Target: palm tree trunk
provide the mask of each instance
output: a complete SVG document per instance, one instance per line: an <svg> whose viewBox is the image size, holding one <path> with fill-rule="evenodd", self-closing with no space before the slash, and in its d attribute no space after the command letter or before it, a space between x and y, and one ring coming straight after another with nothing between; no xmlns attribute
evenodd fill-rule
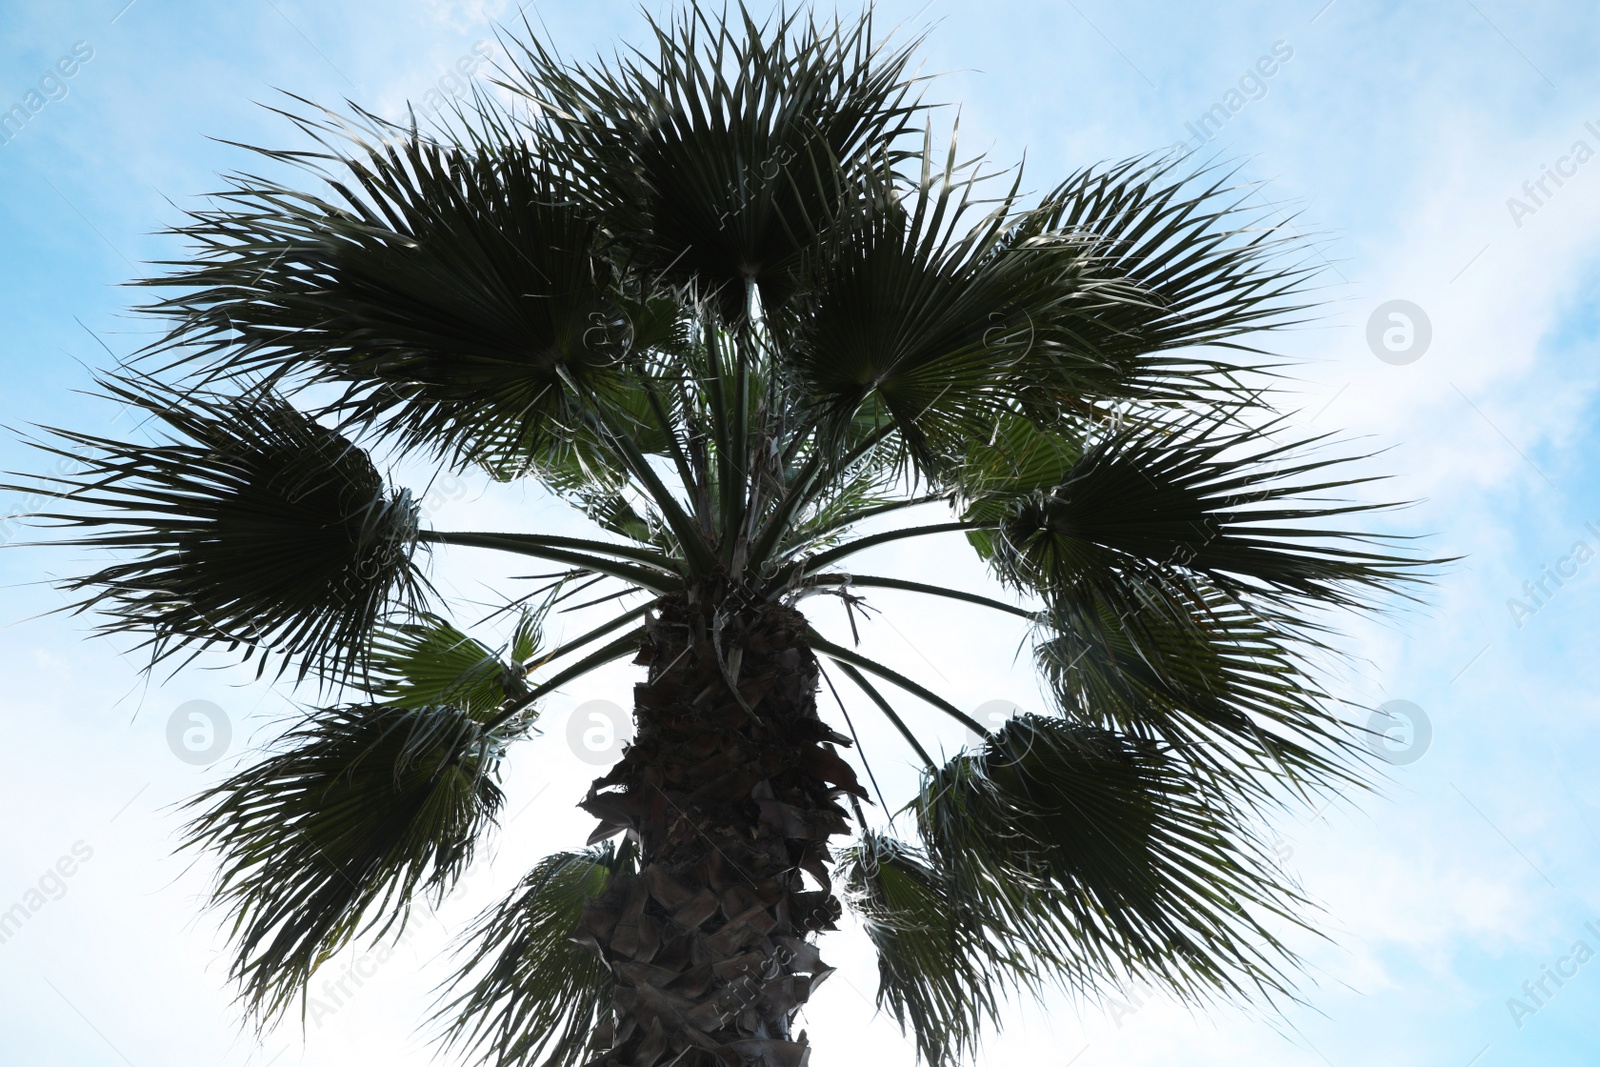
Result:
<svg viewBox="0 0 1600 1067"><path fill-rule="evenodd" d="M595 783L582 807L602 820L594 841L626 828L639 850L639 872L619 878L586 910L577 935L606 961L614 977L613 1017L600 1026L591 1067L692 1067L745 1064L800 1067L810 1058L805 1035L791 1031L797 1011L829 971L808 938L833 926L841 908L830 887L828 838L847 829L846 813L834 800L846 792L864 795L853 772L832 747L850 742L823 724L816 714L817 662L803 642L805 623L797 611L719 584L698 586L664 604L652 622L637 662L649 666L648 680L635 687L636 739L615 768ZM807 890L802 871L819 887Z"/></svg>

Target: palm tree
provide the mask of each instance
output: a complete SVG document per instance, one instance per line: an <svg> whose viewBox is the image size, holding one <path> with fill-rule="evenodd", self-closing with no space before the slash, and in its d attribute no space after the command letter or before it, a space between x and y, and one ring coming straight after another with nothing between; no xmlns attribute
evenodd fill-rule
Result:
<svg viewBox="0 0 1600 1067"><path fill-rule="evenodd" d="M827 974L815 942L852 905L880 955L880 999L935 1065L966 1055L1012 993L1149 981L1191 998L1293 995L1284 922L1306 924L1304 900L1262 847L1257 818L1266 808L1366 781L1358 735L1319 679L1336 642L1329 611L1368 608L1420 577L1419 562L1351 524L1372 508L1334 495L1361 480L1316 441L1291 441L1267 404L1270 369L1254 336L1305 319L1305 249L1259 218L1229 174L1157 157L1083 169L1040 197L935 143L910 43L889 48L861 21L754 20L745 11L718 19L693 10L653 27L651 46L596 65L571 64L524 33L498 82L434 129L292 105L307 148L258 152L299 184L243 173L175 230L191 250L156 279L162 338L102 382L108 396L147 415L155 444L53 429L40 447L74 457L77 472L35 479L70 503L46 515L115 560L69 583L109 634L137 633L157 665L221 647L337 700L307 711L267 756L197 797L186 843L218 858L214 903L231 918L234 978L256 1019L280 1019L326 960L356 938L394 937L415 900L437 902L455 884L502 805L498 773L550 694L618 659L640 664L633 743L580 803L599 823L586 845L547 858L464 935L463 968L440 1010L443 1038L499 1064L804 1064L810 1055L796 1015ZM801 607L818 594L856 605L879 589L915 594L964 613L1025 619L1056 710L988 729L924 684L818 632ZM362 444L450 469L532 481L592 519L593 536L430 529L409 492L391 486ZM818 714L825 665L881 712L924 766L905 834L865 813L874 800L844 756L854 737ZM515 631L499 650L459 629L424 574L424 553L492 549L558 568L505 594ZM989 596L850 567L858 552L893 541L961 533L997 581ZM578 636L549 637L555 606L587 587L615 616ZM921 706L960 722L982 742L937 761Z"/></svg>

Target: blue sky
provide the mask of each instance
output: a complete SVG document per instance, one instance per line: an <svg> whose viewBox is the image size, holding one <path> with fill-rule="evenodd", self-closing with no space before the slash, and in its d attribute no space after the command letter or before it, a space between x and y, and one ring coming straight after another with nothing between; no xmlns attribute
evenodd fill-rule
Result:
<svg viewBox="0 0 1600 1067"><path fill-rule="evenodd" d="M1388 521L1440 555L1459 555L1423 607L1350 626L1359 666L1340 675L1340 697L1368 705L1408 699L1428 715L1433 741L1418 760L1393 767L1378 795L1279 822L1280 855L1324 908L1329 942L1308 941L1304 1007L1191 1012L1156 997L1118 1011L1061 1001L1017 1007L981 1063L1450 1067L1590 1063L1600 1042L1600 959L1577 964L1576 943L1600 947L1600 752L1600 664L1592 639L1600 566L1574 547L1599 548L1600 456L1596 438L1600 157L1577 163L1576 141L1600 152L1600 15L1591 5L1477 0L1179 3L913 1L880 4L880 22L924 31L932 97L960 104L962 144L1010 165L1026 153L1029 187L1046 188L1071 168L1176 144L1212 105L1240 102L1202 152L1233 161L1324 262L1324 319L1279 341L1299 363L1296 427L1343 431L1384 452L1385 494L1418 502ZM268 736L286 700L223 664L145 680L125 648L86 638L87 620L46 613L64 602L38 580L79 566L73 551L3 552L0 784L13 817L0 824L0 911L40 888L46 902L0 948L0 1061L78 1065L429 1063L417 1026L446 967L447 935L545 853L581 842L589 823L570 808L594 773L561 744L567 713L588 698L626 700L631 678L622 667L550 702L548 735L530 742L508 775L508 818L489 859L382 964L332 1016L253 1039L230 1005L216 920L196 912L208 868L171 855L180 802ZM292 144L292 131L260 106L280 87L335 105L348 97L390 116L441 85L516 5L492 2L305 0L107 0L55 5L18 0L0 11L0 111L37 89L44 104L0 148L1 423L47 422L116 433L115 409L79 394L93 368L136 347L146 326L126 313L140 264L178 251L156 232L247 157L213 139ZM909 671L935 672L969 708L997 698L1037 707L1038 691L1013 661L1017 632L974 628L964 616L901 612L890 596L868 642ZM863 939L847 930L824 953L842 969L806 1012L818 1063L913 1064L912 1047L869 1005L876 976ZM637 7L601 1L529 5L533 26L567 54L586 57L642 35ZM465 483L437 496L459 524L571 524L538 495ZM207 768L177 761L165 744L168 715L196 698L216 702L235 724L228 756ZM1412 301L1431 322L1432 344L1411 364L1381 362L1365 342L1369 316L1390 300ZM978 588L983 575L957 548L925 546L882 556L899 573L935 572ZM912 767L887 729L867 725L863 740L887 789L905 795ZM474 597L505 582L486 560L439 559L439 581ZM1550 567L1571 573L1528 615L1507 605ZM1535 1002L1521 989L1558 965L1576 973ZM5 468L38 464L6 438ZM428 473L401 467L396 476L422 489ZM1511 997L1538 1009L1512 1018Z"/></svg>

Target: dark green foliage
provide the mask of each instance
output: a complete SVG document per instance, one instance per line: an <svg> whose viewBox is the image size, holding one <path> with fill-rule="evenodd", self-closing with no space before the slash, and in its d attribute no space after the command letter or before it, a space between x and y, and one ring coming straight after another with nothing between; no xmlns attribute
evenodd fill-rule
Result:
<svg viewBox="0 0 1600 1067"><path fill-rule="evenodd" d="M462 992L442 1005L437 1017L443 1023L446 1046L477 1050L498 1067L539 1063L543 1067L573 1067L590 1047L595 1028L610 1006L612 978L599 958L572 940L586 904L602 896L614 872L630 872L634 866L629 849L617 850L608 842L581 851L557 853L539 862L505 901L485 911L462 937L464 962L453 984Z"/></svg>
<svg viewBox="0 0 1600 1067"><path fill-rule="evenodd" d="M655 29L656 56L640 51L610 67L576 67L553 56L529 36L509 84L533 104L530 120L572 170L584 200L596 207L630 267L669 286L683 286L712 299L727 322L744 320L752 286L769 308L780 307L794 293L801 261L822 233L851 211L862 181L912 155L900 141L919 107L909 96L913 81L906 72L912 44L890 52L874 40L870 21L821 27L803 22L798 11L760 27L746 11L717 22L696 8Z"/></svg>
<svg viewBox="0 0 1600 1067"><path fill-rule="evenodd" d="M980 902L962 897L948 872L932 866L924 853L888 835L866 831L860 843L840 854L839 868L851 907L859 914L879 959L879 1008L887 1007L902 1029L911 1028L920 1056L938 1067L974 1049L982 1025L999 1025L1003 991L1031 966L1034 955L1029 945L1005 944L999 922L980 911Z"/></svg>
<svg viewBox="0 0 1600 1067"><path fill-rule="evenodd" d="M413 897L420 893L438 902L472 862L479 839L503 803L495 778L505 738L489 733L459 708L447 707L404 708L387 705L356 705L315 710L280 740L281 751L209 789L189 803L201 812L187 828L185 847L215 851L224 858L212 902L232 913L236 952L232 972L249 1006L266 1019L278 1015L300 994L315 968L362 932L376 939L404 925Z"/></svg>
<svg viewBox="0 0 1600 1067"><path fill-rule="evenodd" d="M180 349L182 361L228 376L255 371L297 386L326 383L344 390L336 410L407 445L466 460L481 459L557 437L575 387L604 387L626 325L623 310L607 299L609 270L596 256L597 224L592 214L570 200L547 160L522 144L446 147L411 131L378 129L382 142L354 142L294 160L327 176L332 200L250 175L235 176L216 209L193 213L191 222L175 231L201 251L156 284L185 290L146 309L178 323L161 350Z"/></svg>
<svg viewBox="0 0 1600 1067"><path fill-rule="evenodd" d="M1359 733L1339 715L1307 663L1323 646L1315 636L1279 617L1257 615L1202 584L1164 584L1154 580L1108 590L1085 588L1059 602L1045 618L1034 655L1063 713L1073 720L1166 742L1197 771L1214 804L1265 803L1279 785L1303 791L1359 781Z"/></svg>
<svg viewBox="0 0 1600 1067"><path fill-rule="evenodd" d="M988 213L966 229L974 183L947 171L939 181L926 180L903 202L868 203L863 214L823 255L797 330L793 359L800 382L831 410L852 415L871 397L927 460L927 437L936 436L947 452L952 439L964 442L1016 399L1005 385L1029 350L1040 324L1047 325L1063 305L1084 299L1077 286L1051 284L1076 266L1072 241L1047 240L1017 248L1002 247L1007 218L1004 210Z"/></svg>
<svg viewBox="0 0 1600 1067"><path fill-rule="evenodd" d="M842 860L854 899L881 960L879 1002L915 1033L920 1055L939 1066L975 1051L981 1024L998 1022L1000 1006L1011 992L1041 993L1051 985L1093 997L1116 981L1153 982L1194 1000L1221 992L1287 992L1281 967L1288 955L1261 917L1289 919L1303 902L1229 816L1210 807L1160 745L1051 718L1020 715L973 753L963 753L925 776L915 811L921 848L873 834Z"/></svg>
<svg viewBox="0 0 1600 1067"><path fill-rule="evenodd" d="M949 872L959 897L977 902L1013 943L1033 945L1066 981L1088 988L1102 975L1155 979L1182 994L1281 988L1272 962L1280 947L1257 916L1287 917L1299 900L1244 830L1208 805L1163 745L1049 717L1022 715L1010 721L975 753L964 753L926 776L914 806L920 836L934 865Z"/></svg>
<svg viewBox="0 0 1600 1067"><path fill-rule="evenodd" d="M1316 269L1292 260L1306 255L1305 245L1268 220L1270 208L1248 208L1244 202L1257 190L1248 184L1229 185L1232 173L1186 173L1166 158L1152 156L1078 170L1045 197L1041 208L1018 233L1019 238L1045 232L1080 238L1087 255L1086 280L1103 283L1111 291L1126 287L1144 298L1116 296L1096 303L1070 325L1073 346L1130 372L1130 383L1147 383L1153 378L1221 372L1221 382L1230 379L1238 367L1203 355L1208 344L1257 351L1240 338L1252 331L1290 326L1306 317L1303 288Z"/></svg>
<svg viewBox="0 0 1600 1067"><path fill-rule="evenodd" d="M1374 509L1326 496L1362 484L1359 478L1329 476L1342 459L1308 457L1308 445L1273 443L1264 431L1190 422L1121 429L1056 450L1013 426L1005 438L1018 461L1007 465L994 447L979 453L966 513L996 524L974 539L1000 579L1045 601L1036 656L1065 714L1077 721L1164 740L1202 772L1216 800L1248 793L1261 800L1274 780L1287 779L1298 790L1356 779L1342 763L1360 737L1342 722L1307 665L1329 650L1318 614L1330 608L1360 606L1376 592L1405 586L1419 566L1349 527L1349 518Z"/></svg>
<svg viewBox="0 0 1600 1067"><path fill-rule="evenodd" d="M1343 526L1344 518L1376 507L1315 498L1315 494L1359 486L1363 480L1327 474L1346 458L1308 459L1311 442L1273 444L1264 430L1158 423L1092 438L1054 487L1025 489L1014 497L1013 513L1001 526L1001 551L995 561L1003 578L1054 594L1116 573L1133 580L1179 570L1196 576L1235 598L1275 603L1313 601L1335 606L1355 603L1355 597L1403 579L1417 564L1360 546L1379 541Z"/></svg>
<svg viewBox="0 0 1600 1067"><path fill-rule="evenodd" d="M508 702L527 693L524 662L532 657L541 637L542 613L526 614L512 641L508 660L443 619L431 618L401 623L380 634L374 642L372 662L366 685L375 697L389 704L418 709L436 706L458 707L479 721L489 719Z"/></svg>
<svg viewBox="0 0 1600 1067"><path fill-rule="evenodd" d="M38 479L78 510L45 512L38 517L73 528L76 543L120 550L122 560L64 584L106 615L102 632L146 632L156 661L184 649L218 645L279 653L300 660L302 675L313 668L337 675L356 667L379 620L414 609L425 589L413 559L418 512L408 493L391 491L364 451L268 392L254 391L237 398L169 388L143 378L104 381L105 394L140 415L157 443L119 441L65 430L51 430L56 442L40 447L81 464L73 475Z"/></svg>

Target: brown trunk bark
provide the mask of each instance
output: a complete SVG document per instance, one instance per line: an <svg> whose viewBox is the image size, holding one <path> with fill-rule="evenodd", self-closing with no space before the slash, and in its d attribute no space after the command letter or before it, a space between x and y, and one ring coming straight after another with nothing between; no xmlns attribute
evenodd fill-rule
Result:
<svg viewBox="0 0 1600 1067"><path fill-rule="evenodd" d="M594 841L626 828L641 850L639 874L622 877L587 908L577 935L605 960L614 977L613 1018L601 1026L591 1067L703 1067L742 1064L801 1067L810 1057L804 1032L792 1032L795 1015L830 969L820 959L810 936L833 928L841 908L830 888L828 838L847 829L846 813L834 800L848 791L864 796L853 772L832 747L850 742L821 722L816 713L817 663L804 643L805 621L795 610L718 585L705 585L666 602L652 622L637 662L649 666L648 680L636 686L636 738L616 768L595 783L583 807L602 820ZM801 872L810 874L820 888L807 889Z"/></svg>

